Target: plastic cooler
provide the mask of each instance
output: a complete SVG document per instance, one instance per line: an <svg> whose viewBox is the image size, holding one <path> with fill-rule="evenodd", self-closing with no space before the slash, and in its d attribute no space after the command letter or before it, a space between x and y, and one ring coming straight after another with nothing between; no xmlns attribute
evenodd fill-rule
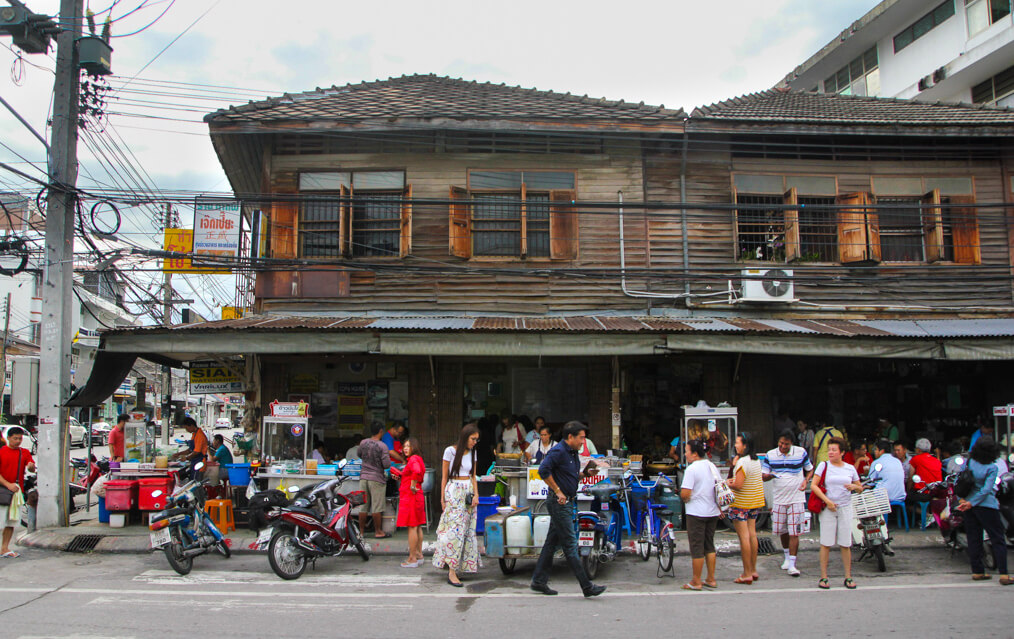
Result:
<svg viewBox="0 0 1014 639"><path fill-rule="evenodd" d="M138 480L111 480L105 483L106 489L106 509L111 512L128 511L137 506L138 496Z"/></svg>
<svg viewBox="0 0 1014 639"><path fill-rule="evenodd" d="M251 478L250 473L251 463L236 463L224 465L228 472L230 486L245 486L249 485Z"/></svg>
<svg viewBox="0 0 1014 639"><path fill-rule="evenodd" d="M485 519L490 516L496 514L496 509L500 504L500 497L496 496L488 497L484 497L480 496L477 511L477 515L476 530L477 534L484 534L484 529Z"/></svg>
<svg viewBox="0 0 1014 639"><path fill-rule="evenodd" d="M139 480L138 495L138 508L143 511L162 510L166 508L167 499L172 492L174 482L171 478L165 477L159 477L155 478L145 478ZM161 490L161 494L156 497L153 493Z"/></svg>

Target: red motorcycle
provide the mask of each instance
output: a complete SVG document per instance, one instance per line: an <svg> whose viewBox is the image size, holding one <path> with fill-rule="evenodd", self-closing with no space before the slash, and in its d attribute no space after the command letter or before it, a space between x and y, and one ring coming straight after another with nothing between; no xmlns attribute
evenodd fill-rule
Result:
<svg viewBox="0 0 1014 639"><path fill-rule="evenodd" d="M258 538L258 548L262 550L266 544L269 562L274 572L283 579L290 580L299 578L305 570L308 562L314 562L321 557L339 557L351 546L355 548L364 562L370 557L362 539L357 517L352 515L352 509L365 504L366 492L356 491L344 496L338 490L345 481L347 477L337 477L303 489L293 487L294 498L291 503L271 509L265 516L270 526L261 532Z"/></svg>

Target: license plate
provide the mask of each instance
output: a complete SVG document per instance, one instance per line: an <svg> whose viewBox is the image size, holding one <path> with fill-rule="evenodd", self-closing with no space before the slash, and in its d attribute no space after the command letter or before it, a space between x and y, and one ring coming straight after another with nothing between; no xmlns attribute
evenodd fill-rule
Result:
<svg viewBox="0 0 1014 639"><path fill-rule="evenodd" d="M150 533L151 545L152 548L159 548L171 542L170 529L167 527Z"/></svg>
<svg viewBox="0 0 1014 639"><path fill-rule="evenodd" d="M594 545L595 532L582 532L579 534L578 545L582 547L590 547Z"/></svg>
<svg viewBox="0 0 1014 639"><path fill-rule="evenodd" d="M272 536L273 530L272 528L268 528L261 531L258 536L257 541L258 545L269 543Z"/></svg>

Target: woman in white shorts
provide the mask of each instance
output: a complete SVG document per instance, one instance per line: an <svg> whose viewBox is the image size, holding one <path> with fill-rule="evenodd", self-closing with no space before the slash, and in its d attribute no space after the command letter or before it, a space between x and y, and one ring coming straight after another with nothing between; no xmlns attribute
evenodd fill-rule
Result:
<svg viewBox="0 0 1014 639"><path fill-rule="evenodd" d="M814 471L811 490L817 497L825 502L826 508L819 514L820 536L820 563L821 577L817 586L822 589L829 589L828 568L830 550L835 544L840 547L845 577L843 586L853 590L856 586L851 576L851 549L852 539L851 530L853 515L851 500L851 492L861 492L863 488L855 467L842 460L843 452L846 448L846 442L839 438L832 438L828 443L828 461L820 463Z"/></svg>

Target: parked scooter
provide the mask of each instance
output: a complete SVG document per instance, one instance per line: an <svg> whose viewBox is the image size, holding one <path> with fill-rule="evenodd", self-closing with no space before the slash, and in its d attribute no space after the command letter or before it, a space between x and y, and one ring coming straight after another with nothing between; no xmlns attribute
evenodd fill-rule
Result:
<svg viewBox="0 0 1014 639"><path fill-rule="evenodd" d="M338 490L348 477L340 476L303 489L296 487L290 489L295 497L291 504L271 509L266 516L270 526L261 531L257 543L259 549L267 548L269 562L274 572L283 579L290 580L300 578L309 562L315 563L319 557L339 557L350 547L354 547L364 562L371 558L362 539L357 518L351 514L354 508L365 504L365 491L356 491L344 496ZM346 465L343 459L339 467Z"/></svg>
<svg viewBox="0 0 1014 639"><path fill-rule="evenodd" d="M204 509L206 498L204 479L194 479L174 491L166 500L167 510L152 514L149 525L152 549L162 548L171 567L182 576L192 571L193 558L213 550L228 559L232 554L224 537ZM199 462L193 468L199 473L204 467L204 462ZM151 495L158 498L164 493L160 490L154 490Z"/></svg>
<svg viewBox="0 0 1014 639"><path fill-rule="evenodd" d="M967 534L964 523L964 515L957 507L961 499L955 494L955 484L959 475L966 465L966 459L961 455L952 460L955 470L941 481L928 484L918 491L922 494L928 495L931 499L929 509L946 544L951 550L952 555L967 548ZM991 542L986 538L984 545L983 562L986 568L995 569L995 560L992 553Z"/></svg>
<svg viewBox="0 0 1014 639"><path fill-rule="evenodd" d="M616 495L625 489L621 486L605 483L601 483L583 487L580 491L600 501L600 510L578 510L575 515L578 549L584 570L589 579L595 579L600 564L613 560L619 549L619 537L622 533L622 523L619 518L622 511Z"/></svg>
<svg viewBox="0 0 1014 639"><path fill-rule="evenodd" d="M886 572L885 558L891 541L884 516L891 512L890 500L883 486L877 486L879 479L868 479L863 481L864 491L852 496L853 516L852 536L854 545L862 549L862 553L856 561L861 561L869 555L875 558L878 571ZM881 464L876 464L873 470L878 472L883 469Z"/></svg>

